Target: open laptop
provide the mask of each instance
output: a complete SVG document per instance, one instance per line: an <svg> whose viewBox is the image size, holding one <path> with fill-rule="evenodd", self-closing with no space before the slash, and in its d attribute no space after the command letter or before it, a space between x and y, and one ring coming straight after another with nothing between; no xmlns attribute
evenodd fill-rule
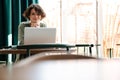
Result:
<svg viewBox="0 0 120 80"><path fill-rule="evenodd" d="M56 41L56 28L39 28L29 27L25 27L24 32L24 45L38 44L51 43L55 43Z"/></svg>

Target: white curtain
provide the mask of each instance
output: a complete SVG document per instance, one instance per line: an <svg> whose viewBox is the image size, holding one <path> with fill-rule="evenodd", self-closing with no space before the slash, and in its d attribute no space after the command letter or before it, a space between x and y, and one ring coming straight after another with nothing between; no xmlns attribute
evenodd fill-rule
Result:
<svg viewBox="0 0 120 80"><path fill-rule="evenodd" d="M76 44L96 44L97 40L96 23L96 0L39 0L39 4L43 7L47 15L47 16L44 20L44 22L46 22L49 28L50 27L56 27L57 29L57 42L63 43ZM96 55L96 49L94 46L93 50L93 54L95 53Z"/></svg>

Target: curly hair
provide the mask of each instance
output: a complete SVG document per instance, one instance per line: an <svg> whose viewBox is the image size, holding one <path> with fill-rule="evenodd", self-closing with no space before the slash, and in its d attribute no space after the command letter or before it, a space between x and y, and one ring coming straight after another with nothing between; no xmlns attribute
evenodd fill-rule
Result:
<svg viewBox="0 0 120 80"><path fill-rule="evenodd" d="M42 8L39 4L32 4L24 11L23 16L27 19L31 19L29 17L32 9L36 9L35 10L39 16L40 14L41 16L41 20L46 17L46 14Z"/></svg>

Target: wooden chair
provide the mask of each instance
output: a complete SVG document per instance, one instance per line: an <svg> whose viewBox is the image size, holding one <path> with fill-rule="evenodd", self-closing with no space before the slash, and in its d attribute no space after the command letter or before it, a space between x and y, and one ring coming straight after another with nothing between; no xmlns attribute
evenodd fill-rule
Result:
<svg viewBox="0 0 120 80"><path fill-rule="evenodd" d="M41 53L39 55L39 53L29 57L20 61L16 63L15 63L13 67L29 66L27 65L32 64L39 61L40 63L40 61L43 62L41 61L52 60L58 60L71 59L97 59L97 58L89 56L80 55L74 54L57 54L60 52L45 52ZM52 53L52 54L51 55L51 53ZM48 55L45 55L46 54Z"/></svg>

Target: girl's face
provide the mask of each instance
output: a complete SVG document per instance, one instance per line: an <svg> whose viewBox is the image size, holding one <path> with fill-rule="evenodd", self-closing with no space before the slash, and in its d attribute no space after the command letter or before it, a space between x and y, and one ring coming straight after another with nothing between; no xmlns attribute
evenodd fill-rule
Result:
<svg viewBox="0 0 120 80"><path fill-rule="evenodd" d="M40 21L41 19L41 15L38 15L36 11L34 10L36 9L32 9L30 13L30 16L29 16L31 23L36 23Z"/></svg>

